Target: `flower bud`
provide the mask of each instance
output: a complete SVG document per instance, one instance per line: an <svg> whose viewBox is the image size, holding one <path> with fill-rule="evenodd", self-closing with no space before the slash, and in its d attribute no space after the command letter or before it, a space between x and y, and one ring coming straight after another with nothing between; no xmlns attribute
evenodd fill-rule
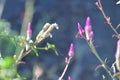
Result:
<svg viewBox="0 0 120 80"><path fill-rule="evenodd" d="M98 2L95 3L95 4L99 10L101 10L100 6Z"/></svg>
<svg viewBox="0 0 120 80"><path fill-rule="evenodd" d="M65 57L65 61L67 65L68 63L68 57Z"/></svg>
<svg viewBox="0 0 120 80"><path fill-rule="evenodd" d="M90 40L90 33L92 30L91 22L90 17L87 17L85 27L85 31L86 39L89 40Z"/></svg>
<svg viewBox="0 0 120 80"><path fill-rule="evenodd" d="M78 30L81 38L84 38L84 30L83 30L81 25L80 24L79 22L78 25Z"/></svg>
<svg viewBox="0 0 120 80"><path fill-rule="evenodd" d="M73 57L74 55L74 47L73 43L71 43L70 48L68 54L69 57Z"/></svg>

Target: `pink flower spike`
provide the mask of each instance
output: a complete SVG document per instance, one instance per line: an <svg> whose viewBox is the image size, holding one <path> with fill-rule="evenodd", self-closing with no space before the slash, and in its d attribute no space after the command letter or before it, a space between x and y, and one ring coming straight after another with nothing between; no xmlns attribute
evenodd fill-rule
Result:
<svg viewBox="0 0 120 80"><path fill-rule="evenodd" d="M27 40L30 40L31 39L32 31L31 27L31 23L28 23L27 30Z"/></svg>
<svg viewBox="0 0 120 80"><path fill-rule="evenodd" d="M73 57L74 55L74 47L73 43L71 43L70 48L68 54L69 57Z"/></svg>
<svg viewBox="0 0 120 80"><path fill-rule="evenodd" d="M86 20L86 26L90 26L91 24L91 20L89 16L88 16Z"/></svg>
<svg viewBox="0 0 120 80"><path fill-rule="evenodd" d="M87 17L86 21L85 28L86 39L89 40L90 40L90 33L92 30L91 22L90 17Z"/></svg>
<svg viewBox="0 0 120 80"><path fill-rule="evenodd" d="M78 24L78 30L81 37L84 38L84 34L83 36L84 33L84 30L83 30L81 25L80 24L79 22Z"/></svg>
<svg viewBox="0 0 120 80"><path fill-rule="evenodd" d="M70 76L68 76L68 80L72 80Z"/></svg>

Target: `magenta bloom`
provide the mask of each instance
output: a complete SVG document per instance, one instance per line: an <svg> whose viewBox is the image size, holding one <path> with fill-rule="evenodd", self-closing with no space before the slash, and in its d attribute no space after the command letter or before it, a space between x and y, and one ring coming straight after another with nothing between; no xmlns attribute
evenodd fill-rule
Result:
<svg viewBox="0 0 120 80"><path fill-rule="evenodd" d="M68 80L72 80L70 76L68 76Z"/></svg>
<svg viewBox="0 0 120 80"><path fill-rule="evenodd" d="M89 16L88 16L86 20L86 26L91 26L91 20Z"/></svg>
<svg viewBox="0 0 120 80"><path fill-rule="evenodd" d="M81 25L80 24L79 22L78 25L78 30L81 37L84 38L84 30L83 30Z"/></svg>
<svg viewBox="0 0 120 80"><path fill-rule="evenodd" d="M71 43L70 48L68 54L69 57L73 57L74 55L74 47L73 43Z"/></svg>
<svg viewBox="0 0 120 80"><path fill-rule="evenodd" d="M27 30L27 38L25 39L30 40L31 39L32 31L31 27L31 23L28 23Z"/></svg>
<svg viewBox="0 0 120 80"><path fill-rule="evenodd" d="M90 34L92 31L92 29L90 17L87 17L85 27L85 31L86 39L89 40L90 40Z"/></svg>

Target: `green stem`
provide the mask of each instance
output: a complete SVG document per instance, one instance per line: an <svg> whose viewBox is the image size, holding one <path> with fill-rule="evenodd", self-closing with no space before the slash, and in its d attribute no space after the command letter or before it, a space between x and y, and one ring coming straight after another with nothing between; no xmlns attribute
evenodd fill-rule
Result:
<svg viewBox="0 0 120 80"><path fill-rule="evenodd" d="M100 57L95 48L92 42L88 42L87 40L87 42L92 52L100 62L103 66L103 67L110 76L112 79L113 80L115 80L113 76L111 71L109 70L107 65L105 63Z"/></svg>

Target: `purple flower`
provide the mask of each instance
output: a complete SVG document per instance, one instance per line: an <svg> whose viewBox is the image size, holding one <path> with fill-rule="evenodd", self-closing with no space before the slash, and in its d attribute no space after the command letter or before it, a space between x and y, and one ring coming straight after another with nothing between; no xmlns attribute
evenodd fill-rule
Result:
<svg viewBox="0 0 120 80"><path fill-rule="evenodd" d="M83 30L81 25L80 24L79 22L78 25L78 30L81 38L84 38L84 30Z"/></svg>
<svg viewBox="0 0 120 80"><path fill-rule="evenodd" d="M89 40L90 40L90 34L92 31L92 29L90 17L87 17L85 27L85 31L86 39Z"/></svg>
<svg viewBox="0 0 120 80"><path fill-rule="evenodd" d="M69 57L73 57L74 55L74 47L73 43L71 43L70 48L68 54Z"/></svg>

